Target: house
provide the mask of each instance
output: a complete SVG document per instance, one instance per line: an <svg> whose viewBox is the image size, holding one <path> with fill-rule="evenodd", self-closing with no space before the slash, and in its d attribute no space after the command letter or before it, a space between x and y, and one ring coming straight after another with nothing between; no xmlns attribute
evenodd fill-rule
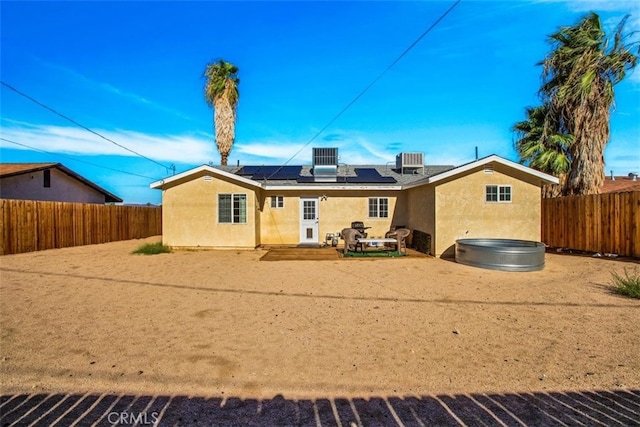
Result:
<svg viewBox="0 0 640 427"><path fill-rule="evenodd" d="M103 204L108 203L118 203L124 200L102 188L59 163L0 163L0 198L7 199L13 199Z"/></svg>
<svg viewBox="0 0 640 427"><path fill-rule="evenodd" d="M393 226L402 226L431 235L430 254L452 256L456 238L486 237L540 240L541 186L546 183L558 183L556 178L494 155L460 166L429 166L424 164L422 153L399 153L395 165L350 165L338 164L337 148L313 148L313 164L302 166L218 166L203 165L151 184L150 188L163 190L163 242L173 247L234 248L254 248L261 245L321 244L356 220L365 222L369 236L382 236Z"/></svg>
<svg viewBox="0 0 640 427"><path fill-rule="evenodd" d="M640 191L640 180L638 180L638 175L635 173L630 173L626 176L606 176L602 186L600 189L600 193L613 193L631 191Z"/></svg>

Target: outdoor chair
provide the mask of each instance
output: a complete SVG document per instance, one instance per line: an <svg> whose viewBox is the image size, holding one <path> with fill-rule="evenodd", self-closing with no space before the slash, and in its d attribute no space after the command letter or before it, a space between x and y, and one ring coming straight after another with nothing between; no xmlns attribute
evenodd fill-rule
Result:
<svg viewBox="0 0 640 427"><path fill-rule="evenodd" d="M406 238L410 235L411 231L406 228L400 228L390 231L385 234L385 238L393 238L398 240L398 244L395 247L396 251L400 252L403 248L406 254Z"/></svg>
<svg viewBox="0 0 640 427"><path fill-rule="evenodd" d="M357 247L359 238L363 238L363 235L358 230L351 228L346 228L342 230L341 235L344 240L344 252L351 251L355 251Z"/></svg>

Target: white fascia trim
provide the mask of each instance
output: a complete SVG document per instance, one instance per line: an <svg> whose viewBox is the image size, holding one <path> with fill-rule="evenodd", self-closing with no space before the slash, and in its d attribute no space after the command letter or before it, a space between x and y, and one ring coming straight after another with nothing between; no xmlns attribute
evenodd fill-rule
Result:
<svg viewBox="0 0 640 427"><path fill-rule="evenodd" d="M262 187L260 183L244 177L228 172L206 165L202 165L200 166L170 177L149 184L151 189L161 189L164 185L203 171L211 173L215 175L221 176L240 182L257 187Z"/></svg>
<svg viewBox="0 0 640 427"><path fill-rule="evenodd" d="M292 185L267 185L262 188L271 191L276 191L280 190L285 191L298 190L311 191L315 190L317 191L340 190L381 190L398 191L403 189L402 186L358 186L332 185L314 186Z"/></svg>
<svg viewBox="0 0 640 427"><path fill-rule="evenodd" d="M559 183L559 179L555 177L501 157L496 155L492 155L475 161L428 178L405 186L402 188L406 189L437 182L468 171L473 169L493 162L498 163L536 177L546 182L557 184Z"/></svg>

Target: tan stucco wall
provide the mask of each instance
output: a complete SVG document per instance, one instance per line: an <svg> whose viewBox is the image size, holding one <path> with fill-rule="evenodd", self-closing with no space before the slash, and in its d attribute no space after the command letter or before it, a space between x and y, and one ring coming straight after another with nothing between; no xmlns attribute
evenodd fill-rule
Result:
<svg viewBox="0 0 640 427"><path fill-rule="evenodd" d="M91 187L52 167L50 174L50 187L44 187L44 170L3 178L0 181L0 197L8 199L34 200L45 201L56 201L80 203L88 203L105 204L105 195Z"/></svg>
<svg viewBox="0 0 640 427"><path fill-rule="evenodd" d="M185 179L173 182L164 187L163 196L163 243L175 247L191 247L254 248L259 244L256 233L257 203L255 188L249 185L245 186L216 176L210 181L205 181L206 172L201 172ZM242 193L247 195L247 224L218 224L218 197L219 193Z"/></svg>
<svg viewBox="0 0 640 427"><path fill-rule="evenodd" d="M458 175L457 179L436 183L435 192L435 217L436 231L432 236L435 255L454 256L455 240L462 238L507 238L539 241L540 237L541 211L541 196L539 182L530 176L516 170L498 165L494 165L494 170L492 174L485 173L483 168L476 169L463 176ZM485 185L511 185L512 199L511 203L486 203L485 198Z"/></svg>
<svg viewBox="0 0 640 427"><path fill-rule="evenodd" d="M397 192L387 191L331 191L315 192L307 190L301 191L268 191L264 192L264 199L260 201L263 208L260 214L261 234L261 244L296 244L300 242L300 198L305 197L318 198L319 234L317 243L323 243L327 233L336 233L350 226L352 221L363 221L367 227L372 227L368 231L368 236L383 236L395 220ZM369 197L387 197L389 201L389 218L368 218L368 201ZM284 195L284 209L272 209L270 196ZM322 200L322 195L326 196L326 200Z"/></svg>
<svg viewBox="0 0 640 427"><path fill-rule="evenodd" d="M428 186L423 186L406 190L404 196L407 200L406 206L407 218L407 227L412 230L418 230L431 235L432 237L431 254L435 253L435 246L434 238L436 230L435 227L435 185Z"/></svg>

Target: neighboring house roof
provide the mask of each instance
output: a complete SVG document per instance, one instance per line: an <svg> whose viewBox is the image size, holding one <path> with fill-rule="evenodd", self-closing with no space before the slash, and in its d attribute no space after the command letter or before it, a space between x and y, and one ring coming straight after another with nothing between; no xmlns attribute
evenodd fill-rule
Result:
<svg viewBox="0 0 640 427"><path fill-rule="evenodd" d="M460 174L477 167L494 162L507 166L551 183L558 183L558 179L554 177L497 156L492 155L458 167L447 165L426 165L422 168L415 169L412 173L401 173L391 165L338 165L336 182L313 182L312 165L298 166L219 166L203 165L184 172L150 184L151 189L160 189L165 185L195 174L205 172L225 177L253 186L269 190L296 190L303 189L348 190L358 189L377 190L399 190L432 183Z"/></svg>
<svg viewBox="0 0 640 427"><path fill-rule="evenodd" d="M0 178L10 177L50 169L56 169L64 173L88 186L105 195L105 203L119 203L124 201L117 196L111 193L94 183L90 181L59 163L0 163Z"/></svg>
<svg viewBox="0 0 640 427"><path fill-rule="evenodd" d="M640 179L636 177L634 181L632 173L630 176L615 176L613 181L610 177L605 177L605 181L600 189L600 193L610 193L632 191L640 191Z"/></svg>

